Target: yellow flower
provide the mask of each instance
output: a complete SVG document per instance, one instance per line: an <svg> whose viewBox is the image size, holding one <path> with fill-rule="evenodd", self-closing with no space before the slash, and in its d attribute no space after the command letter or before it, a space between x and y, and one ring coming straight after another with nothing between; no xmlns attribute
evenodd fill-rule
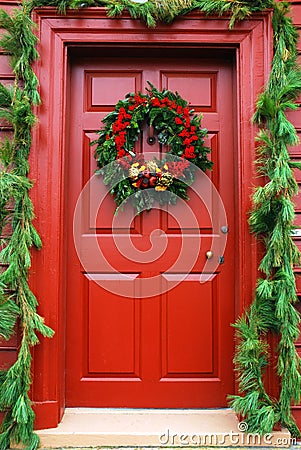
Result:
<svg viewBox="0 0 301 450"><path fill-rule="evenodd" d="M158 167L155 161L148 161L146 165L147 165L147 169L151 172L156 172L158 171Z"/></svg>
<svg viewBox="0 0 301 450"><path fill-rule="evenodd" d="M165 191L167 188L167 186L159 185L158 184L155 188L156 191Z"/></svg>
<svg viewBox="0 0 301 450"><path fill-rule="evenodd" d="M129 177L133 179L136 179L138 177L139 173L139 169L137 167L133 167L133 165L132 165L129 170Z"/></svg>

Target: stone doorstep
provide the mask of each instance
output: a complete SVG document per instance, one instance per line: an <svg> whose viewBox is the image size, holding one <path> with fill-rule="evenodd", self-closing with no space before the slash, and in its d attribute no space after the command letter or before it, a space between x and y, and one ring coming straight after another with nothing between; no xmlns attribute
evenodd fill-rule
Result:
<svg viewBox="0 0 301 450"><path fill-rule="evenodd" d="M129 409L67 408L62 421L57 428L36 431L41 438L41 448L76 447L154 447L158 448L179 447L275 447L288 448L292 443L288 430L284 429L262 437L255 435L243 433L246 424L238 422L237 417L231 409L201 410Z"/></svg>

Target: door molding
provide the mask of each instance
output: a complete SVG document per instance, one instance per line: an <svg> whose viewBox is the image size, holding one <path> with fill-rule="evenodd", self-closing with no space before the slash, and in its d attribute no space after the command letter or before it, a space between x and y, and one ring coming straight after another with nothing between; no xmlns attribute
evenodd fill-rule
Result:
<svg viewBox="0 0 301 450"><path fill-rule="evenodd" d="M52 340L45 339L34 350L34 379L31 396L36 405L36 429L56 427L64 411L65 388L64 384L65 364L64 358L65 338L65 318L64 235L64 211L68 206L65 201L65 168L68 128L66 101L68 94L68 61L71 50L84 48L138 45L142 47L169 45L173 47L196 47L231 51L236 57L236 150L235 208L237 212L236 241L236 261L235 268L237 282L235 296L236 316L251 302L257 274L257 248L254 238L249 232L247 218L251 207L250 196L256 181L254 164L256 128L251 122L257 96L267 80L272 56L272 37L271 12L260 13L236 25L233 30L229 30L229 19L225 17L207 17L201 13L194 13L178 19L172 25L160 24L154 29L149 29L140 20L133 20L127 13L118 18L108 18L104 8L90 8L69 12L64 16L58 16L54 8L44 8L34 11L34 19L38 26L40 60L34 65L40 84L42 104L37 111L39 124L34 130L32 151L30 156L31 176L35 183L32 193L37 218L36 226L42 238L43 248L41 252L34 252L31 286L39 301L39 312L56 332Z"/></svg>

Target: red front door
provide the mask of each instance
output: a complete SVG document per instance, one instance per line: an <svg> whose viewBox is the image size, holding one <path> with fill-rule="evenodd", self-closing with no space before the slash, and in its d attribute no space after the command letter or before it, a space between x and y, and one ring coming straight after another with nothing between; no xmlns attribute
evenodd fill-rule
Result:
<svg viewBox="0 0 301 450"><path fill-rule="evenodd" d="M233 356L233 330L230 325L234 320L234 241L235 219L234 144L233 133L234 111L232 62L226 58L202 57L186 50L168 51L145 49L145 52L121 51L112 57L101 53L96 57L72 56L70 68L69 125L67 190L66 199L68 225L66 259L67 280L66 405L98 407L143 407L198 408L227 406L226 396L234 391ZM206 263L206 252L211 249L213 239L223 239L222 233L216 237L208 209L208 202L214 216L213 194L202 201L191 191L187 206L196 218L194 225L185 224L186 208L180 204L170 207L169 212L158 209L143 213L134 219L129 234L123 225L132 210L130 206L118 215L119 226L112 231L115 203L109 193L101 204L95 222L91 218L91 200L88 187L87 201L77 207L74 224L74 211L82 190L96 168L90 144L103 116L113 109L114 105L129 92L144 90L148 80L159 89L166 88L179 92L197 112L203 112L203 124L209 131L207 143L211 148L211 157L214 163L213 171L209 176L219 192L227 214L228 229L226 250L222 255L214 254L206 282L199 282ZM170 270L182 251L183 234L194 258L190 273L180 263ZM159 151L157 146L148 146L144 132L137 148L140 152ZM97 178L100 193L104 192L102 177ZM157 246L159 255L147 258L147 251L156 253ZM103 264L99 255L99 247L108 264ZM128 250L129 238L135 250ZM151 279L150 285L144 284L145 279ZM166 249L162 243L163 237L167 243ZM221 255L224 259L214 265Z"/></svg>

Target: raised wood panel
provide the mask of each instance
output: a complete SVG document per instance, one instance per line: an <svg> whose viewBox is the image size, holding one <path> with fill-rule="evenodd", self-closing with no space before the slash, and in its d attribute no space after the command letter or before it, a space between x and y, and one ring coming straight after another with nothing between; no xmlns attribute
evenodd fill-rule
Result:
<svg viewBox="0 0 301 450"><path fill-rule="evenodd" d="M12 70L9 63L9 59L8 56L0 52L0 77L5 79L8 78L13 82L13 75Z"/></svg>
<svg viewBox="0 0 301 450"><path fill-rule="evenodd" d="M300 108L299 108L295 111L288 111L287 114L288 119L294 124L296 128L301 129L301 121Z"/></svg>
<svg viewBox="0 0 301 450"><path fill-rule="evenodd" d="M6 370L10 368L14 363L17 359L17 350L6 350L0 349L0 370Z"/></svg>
<svg viewBox="0 0 301 450"><path fill-rule="evenodd" d="M0 370L6 370L16 361L17 357L18 339L19 335L18 334L18 329L16 325L15 330L15 331L11 338L8 340L3 339L5 338L0 337ZM1 272L1 268L0 266L0 270Z"/></svg>
<svg viewBox="0 0 301 450"><path fill-rule="evenodd" d="M295 274L296 288L298 297L299 296L301 296L301 270L300 268L295 268L294 270ZM299 312L301 313L301 303L300 303L296 305ZM298 245L299 241L300 240L297 240L295 241L298 246L299 248L300 246ZM301 336L300 334L299 341L301 341Z"/></svg>
<svg viewBox="0 0 301 450"><path fill-rule="evenodd" d="M300 237L296 237L295 236L294 241L296 245L299 249L301 252L301 239ZM293 269L297 272L295 273L301 273L301 268L300 270L298 266ZM297 284L300 284L300 279L297 280L299 281L295 280L299 283ZM300 291L301 293L301 288Z"/></svg>
<svg viewBox="0 0 301 450"><path fill-rule="evenodd" d="M1 129L0 133L1 137L1 139L12 139L13 137L13 130L11 128L7 127L8 128L4 128L6 129L4 130Z"/></svg>
<svg viewBox="0 0 301 450"><path fill-rule="evenodd" d="M293 13L293 21L296 26L300 27L301 25L301 2L299 1L293 1L291 0L291 3L293 3L292 9ZM300 41L299 43L299 49L300 47Z"/></svg>
<svg viewBox="0 0 301 450"><path fill-rule="evenodd" d="M89 196L89 202L83 202L83 224L84 222L83 232L89 232L97 230L99 234L112 232L112 225L115 215L115 211L116 205L108 189L102 181L102 175L95 175L97 167L96 161L94 155L95 146L91 146L91 142L97 139L97 133L85 132L83 140L83 180L82 187L84 194L83 199L85 195ZM114 232L125 230L129 230L136 233L140 232L140 219L138 216L133 222L129 219L132 215L132 210L127 210L122 213L123 221L119 222L118 230L114 228ZM85 184L94 176L94 183ZM89 211L85 210L89 207ZM86 221L88 217L88 224Z"/></svg>
<svg viewBox="0 0 301 450"><path fill-rule="evenodd" d="M127 232L136 233L140 233L141 229L141 217L137 215L133 208L130 205L129 208L125 207L124 211L119 211L119 214L122 214L122 220L118 220L116 216L116 204L113 200L108 188L105 186L99 188L99 193L95 189L91 189L90 204L97 206L91 208L89 216L90 220L90 231L95 230L99 234L113 233L114 234ZM98 185L102 184L102 175L97 175Z"/></svg>
<svg viewBox="0 0 301 450"><path fill-rule="evenodd" d="M13 9L20 5L20 2L16 0L4 0L0 2L1 8L5 10L7 12L11 12L12 10Z"/></svg>
<svg viewBox="0 0 301 450"><path fill-rule="evenodd" d="M189 198L189 210L186 205L188 204L179 199L176 205L172 205L168 207L167 224L166 232L184 232L190 230L201 230L203 231L212 229L212 217L211 213L212 209L212 192L207 189L206 192L206 196L202 195L202 192L195 192L193 188L188 188L187 193ZM191 208L193 208L193 215Z"/></svg>
<svg viewBox="0 0 301 450"><path fill-rule="evenodd" d="M5 339L0 337L0 349L5 348L12 348L16 349L18 344L17 334L15 333L9 340L5 340Z"/></svg>
<svg viewBox="0 0 301 450"><path fill-rule="evenodd" d="M294 169L293 172L294 172L294 176L298 184L300 184L301 182L301 171L298 169ZM300 160L295 158L292 160L294 160L300 163L301 162L301 158Z"/></svg>
<svg viewBox="0 0 301 450"><path fill-rule="evenodd" d="M301 212L301 187L299 183L299 194L295 196L293 200L295 205L295 208L296 212Z"/></svg>
<svg viewBox="0 0 301 450"><path fill-rule="evenodd" d="M300 157L301 159L301 142L297 145L293 146L289 148L289 152L292 157L296 158ZM297 128L297 134L300 140L301 136L301 129Z"/></svg>
<svg viewBox="0 0 301 450"><path fill-rule="evenodd" d="M219 169L218 158L219 138L219 134L217 131L213 130L208 130L208 134L207 137L205 137L204 141L204 145L210 149L210 152L208 156L208 159L212 161L213 163L214 170L208 170L206 171L206 175L210 178L218 190L219 184ZM206 119L207 115L205 115Z"/></svg>
<svg viewBox="0 0 301 450"><path fill-rule="evenodd" d="M191 188L188 188L187 192L189 199L189 205L195 213L193 218L185 212L184 214L185 205L181 202L168 208L167 224L163 226L164 231L173 233L176 232L179 225L177 218L181 218L180 226L181 230L196 229L196 224L203 233L206 230L212 230L212 214L213 210L212 195L212 191L208 187L203 177L197 176L201 180L197 191L194 190L195 183ZM212 171L208 170L207 169L206 174L211 180L213 175L214 177L214 183L217 188L218 186L218 133L215 132L209 133L205 140L205 145L210 148L211 151L209 157L214 163L214 175Z"/></svg>
<svg viewBox="0 0 301 450"><path fill-rule="evenodd" d="M161 74L163 87L173 91L177 91L184 98L190 103L191 107L198 111L202 110L209 111L216 111L216 101L217 93L216 78L216 73L208 73L200 71L201 72L164 72Z"/></svg>
<svg viewBox="0 0 301 450"><path fill-rule="evenodd" d="M141 90L142 86L142 74L138 72L125 71L99 72L86 72L85 77L85 86L87 94L86 101L86 110L89 111L111 110L118 101L124 97L125 93L132 92L137 92ZM114 88L112 90L112 84Z"/></svg>
<svg viewBox="0 0 301 450"><path fill-rule="evenodd" d="M126 375L139 376L140 333L140 305L139 301L134 299L135 295L134 281L123 278L121 273L115 276L105 274L87 274L88 282L88 297L85 302L88 304L88 322L87 326L88 338L88 351L87 356L88 372L100 376L111 377L109 376L122 377ZM129 290L132 290L132 298L126 298L115 295L107 290L110 286L114 289L115 283L130 283Z"/></svg>
<svg viewBox="0 0 301 450"><path fill-rule="evenodd" d="M83 180L82 189L85 185L94 174L97 169L97 164L94 155L96 145L90 145L98 138L98 134L95 132L86 131L84 132L83 155Z"/></svg>
<svg viewBox="0 0 301 450"><path fill-rule="evenodd" d="M12 73L11 73L7 75L5 73L1 73L0 71L0 81L4 86L8 87L12 87L14 83L14 77Z"/></svg>
<svg viewBox="0 0 301 450"><path fill-rule="evenodd" d="M297 211L296 211L294 224L297 228L301 228L301 213L300 213Z"/></svg>
<svg viewBox="0 0 301 450"><path fill-rule="evenodd" d="M4 225L1 231L3 237L6 238L11 236L13 232L12 225L12 219L11 219ZM0 167L1 169L1 165Z"/></svg>
<svg viewBox="0 0 301 450"><path fill-rule="evenodd" d="M6 55L0 54L0 83L1 83L5 86L9 86L13 85L14 81L14 78L10 67L8 63L8 58ZM11 138L13 133L13 128L11 124L6 121L2 119L0 119L0 138L1 140L7 138L5 137Z"/></svg>
<svg viewBox="0 0 301 450"><path fill-rule="evenodd" d="M214 162L217 162L218 139L218 133L214 131L211 132L209 129L207 136L205 138L204 142L205 146L210 148L210 154L209 152L208 158ZM208 171L208 175L209 174L213 172Z"/></svg>
<svg viewBox="0 0 301 450"><path fill-rule="evenodd" d="M201 274L190 274L187 278L163 297L162 302L162 341L163 345L162 352L162 377L196 377L201 374L205 373L210 374L213 370L213 340L214 312L213 281L201 284L199 280ZM176 276L170 276L170 281L174 281ZM199 353L194 352L196 347Z"/></svg>

